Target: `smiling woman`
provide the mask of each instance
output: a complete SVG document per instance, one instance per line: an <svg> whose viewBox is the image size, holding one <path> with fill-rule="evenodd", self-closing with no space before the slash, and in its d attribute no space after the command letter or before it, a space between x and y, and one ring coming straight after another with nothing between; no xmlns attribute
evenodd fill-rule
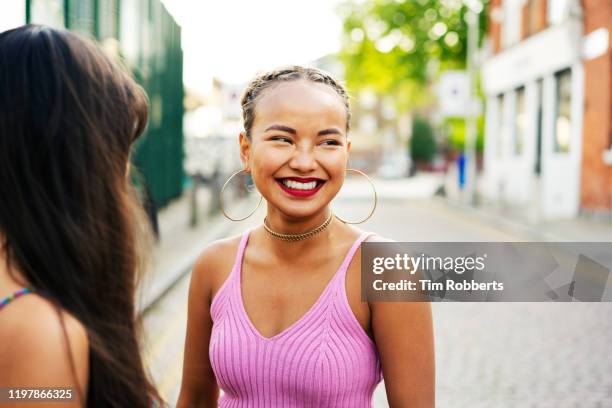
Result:
<svg viewBox="0 0 612 408"><path fill-rule="evenodd" d="M178 406L265 407L371 407L373 390L384 376L390 406L434 407L434 367L431 313L428 303L369 303L360 301L360 244L365 241L387 241L348 225L332 214L330 204L344 183L351 143L348 136L350 116L348 96L344 88L328 74L315 69L295 66L263 74L252 81L242 99L244 130L239 137L241 161L268 205L264 224L237 237L215 242L203 251L193 270L189 296L189 312L183 378ZM218 401L219 387L225 392Z"/></svg>

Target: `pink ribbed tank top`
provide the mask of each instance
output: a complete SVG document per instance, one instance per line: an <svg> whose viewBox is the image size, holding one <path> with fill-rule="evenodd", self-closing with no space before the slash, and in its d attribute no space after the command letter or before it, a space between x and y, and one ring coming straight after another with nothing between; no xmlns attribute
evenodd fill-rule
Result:
<svg viewBox="0 0 612 408"><path fill-rule="evenodd" d="M371 233L363 233L354 243L338 269L316 302L300 319L278 334L270 338L263 337L253 325L245 311L241 291L241 273L242 261L249 234L248 230L242 237L233 269L213 299L211 306L211 315L213 322L209 351L210 361L218 383L223 392L218 405L223 408L280 407L299 407L370 408L373 391L382 378L379 356L375 345L360 325L349 305L345 289L345 276L349 264L360 244Z"/></svg>

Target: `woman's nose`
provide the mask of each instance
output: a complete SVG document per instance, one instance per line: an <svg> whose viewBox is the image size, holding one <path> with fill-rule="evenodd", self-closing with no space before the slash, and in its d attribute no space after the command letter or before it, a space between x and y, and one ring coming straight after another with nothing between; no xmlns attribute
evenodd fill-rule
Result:
<svg viewBox="0 0 612 408"><path fill-rule="evenodd" d="M311 149L305 148L295 149L293 156L289 162L289 166L293 169L302 173L307 173L317 168L317 164L314 155Z"/></svg>

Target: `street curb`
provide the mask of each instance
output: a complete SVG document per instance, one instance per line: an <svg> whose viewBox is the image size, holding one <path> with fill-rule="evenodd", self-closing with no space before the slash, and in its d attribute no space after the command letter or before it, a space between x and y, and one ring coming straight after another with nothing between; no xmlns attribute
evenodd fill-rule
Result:
<svg viewBox="0 0 612 408"><path fill-rule="evenodd" d="M531 225L517 220L496 212L480 207L473 207L468 205L448 198L436 196L431 199L444 205L448 208L462 212L471 216L475 216L483 218L490 223L505 230L510 230L521 233L525 238L535 242L539 241L552 242L564 242L571 241L565 237L555 234L538 230L536 225Z"/></svg>

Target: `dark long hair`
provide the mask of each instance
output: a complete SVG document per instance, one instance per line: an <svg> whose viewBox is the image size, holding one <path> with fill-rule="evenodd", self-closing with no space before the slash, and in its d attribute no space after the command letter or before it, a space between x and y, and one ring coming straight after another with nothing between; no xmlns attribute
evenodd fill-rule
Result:
<svg viewBox="0 0 612 408"><path fill-rule="evenodd" d="M147 100L144 91L94 44L69 32L36 25L27 25L0 34L0 232L5 236L4 249L8 259L39 293L77 318L86 328L90 345L90 364L87 407L150 407L152 399L159 397L147 376L139 350L138 324L135 309L135 291L140 260L139 248L142 213L126 173L132 143L142 132L147 122Z"/></svg>

